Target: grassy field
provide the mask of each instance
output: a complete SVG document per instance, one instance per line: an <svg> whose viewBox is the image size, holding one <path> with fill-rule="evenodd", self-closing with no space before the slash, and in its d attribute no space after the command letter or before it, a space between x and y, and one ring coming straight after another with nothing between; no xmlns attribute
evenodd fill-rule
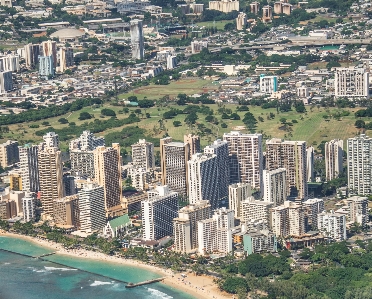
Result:
<svg viewBox="0 0 372 299"><path fill-rule="evenodd" d="M339 120L333 119L326 122L322 115L329 115L336 111L335 107L327 111L323 108L313 108L311 112L309 107L307 107L307 113L302 115L293 111L277 114L275 109L263 109L260 107L253 107L249 106L250 111L254 114L257 119L260 115L264 120L263 122L258 121L257 132L264 133L266 138L270 138L274 137L292 140L304 140L316 147L322 140L327 141L336 138L340 138L344 140L357 134L359 130L354 127L355 120L354 113L357 109L344 109L351 111L350 115ZM147 110L142 109L143 114L149 113L151 118L142 118L138 126L147 130L147 135L156 138L162 138L166 132L176 140L180 141L183 140L183 135L189 133L198 133L195 128L191 129L184 122L185 114L178 115L173 119L164 120L165 130L160 131L159 121L165 111L168 111L170 107L183 108L175 105L166 107L153 107ZM208 105L214 112L214 116L220 121L219 125L213 125L205 121L205 115L200 114L197 123L201 123L212 130L212 134L207 136L202 137L201 143L204 146L210 143L216 138L222 138L223 133L236 129L236 127L244 125L241 120L222 120L221 115L217 114L218 104ZM22 144L28 142L38 143L43 139L35 134L36 131L46 128L42 123L42 121L32 123L11 125L9 133L3 135L2 143L8 139L17 140ZM60 129L67 128L68 125L63 125L58 122L59 118L64 117L78 125L80 125L87 121L80 121L78 118L81 112L86 111L93 115L95 119L109 119L101 117L100 112L101 108L86 107L82 110L65 115L48 119L49 125L56 129ZM283 129L279 119L285 117L288 123L295 119L298 122L293 124L291 134ZM120 106L113 106L106 102L103 106L115 110L119 119L128 117L128 114L119 113L124 108ZM109 129L103 132L99 135L105 135L112 132L120 131L127 126L134 126L137 124L133 124L115 128ZM237 106L232 104L226 104L225 107L235 111ZM183 125L180 127L174 127L173 122L178 119ZM267 117L270 112L275 113L275 118L268 120ZM38 124L40 128L28 128L32 124ZM67 149L68 143L62 142L62 149ZM227 123L228 128L221 128L221 122ZM242 119L246 112L238 112ZM130 108L131 111L137 108Z"/></svg>
<svg viewBox="0 0 372 299"><path fill-rule="evenodd" d="M204 26L207 27L214 27L214 26L219 30L224 30L224 26L228 23L233 23L233 20L224 20L220 21L215 21L215 23L212 21L200 22L196 24L200 27Z"/></svg>
<svg viewBox="0 0 372 299"><path fill-rule="evenodd" d="M176 97L179 93L184 93L188 95L205 92L209 90L217 90L219 85L208 81L197 78L190 79L183 79L175 82L173 81L166 85L156 85L152 84L148 86L145 86L135 89L129 93L123 94L118 97L124 99L131 95L135 95L139 99L143 99L145 96L149 99L158 99L166 95L168 95L172 98Z"/></svg>

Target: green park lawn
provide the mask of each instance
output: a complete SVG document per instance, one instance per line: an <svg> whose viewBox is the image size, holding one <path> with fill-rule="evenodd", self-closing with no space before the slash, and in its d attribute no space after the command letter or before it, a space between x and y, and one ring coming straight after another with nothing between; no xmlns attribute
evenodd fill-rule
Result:
<svg viewBox="0 0 372 299"><path fill-rule="evenodd" d="M307 114L302 114L292 111L277 114L275 108L266 109L256 106L249 106L250 110L258 120L258 117L262 117L264 121L258 121L257 127L257 132L265 134L264 137L269 138L275 137L293 140L304 140L316 147L321 141L327 141L336 138L346 139L355 136L358 132L354 125L355 121L354 112L358 109L343 109L350 111L350 115L338 120L332 118L327 122L323 116L332 114L338 108L331 108L327 111L323 108L312 107L307 106ZM164 107L154 107L146 109L141 109L142 113L140 122L115 128L108 129L100 134L104 136L110 133L120 131L129 126L138 126L146 130L146 135L155 138L162 138L166 133L170 136L179 141L183 140L183 135L189 133L197 133L197 129L188 127L184 122L186 115L181 114L172 119L164 120L164 124L165 130L160 130L159 120L161 119L164 112L168 111L170 107L182 109L186 106L178 106L173 104L172 106ZM68 124L60 124L57 120L63 117L68 119L71 122L75 122L77 126L92 120L86 120L82 121L78 119L81 112L88 112L96 119L107 120L108 117L103 118L100 114L102 108L85 107L84 109L58 117L54 117L46 120L29 123L10 125L10 132L3 134L2 143L8 139L17 140L22 144L28 142L38 143L43 139L35 134L35 132L46 128L48 126L42 125L42 121L48 121L51 127L58 129L68 128ZM244 126L241 120L222 120L221 115L217 113L218 104L207 105L214 111L214 115L219 121L219 125L214 125L205 121L205 115L199 114L197 123L204 124L206 128L211 129L212 134L202 137L201 142L203 146L209 144L216 138L222 138L223 133L236 129L237 126ZM119 119L127 118L129 114L119 113L124 108L121 106L114 106L107 102L103 107L113 109ZM291 126L293 132L289 132L282 129L281 118L286 118L287 122L298 121ZM179 93L185 92L185 88L181 91L176 89L171 90L167 90L163 92L169 94L173 91L175 95ZM230 108L234 112L237 106L232 104L225 104L225 108ZM174 127L173 122L178 120L183 124L179 127ZM66 141L62 143L62 150L68 149L68 142ZM275 113L275 118L269 120L267 117L270 112ZM40 128L30 128L30 124L38 124ZM246 112L238 112L242 120ZM222 128L220 123L226 123L228 128ZM150 113L150 118L145 118L146 113ZM133 111L138 108L129 108ZM249 132L244 129L243 132ZM154 97L147 98L156 98L155 94Z"/></svg>

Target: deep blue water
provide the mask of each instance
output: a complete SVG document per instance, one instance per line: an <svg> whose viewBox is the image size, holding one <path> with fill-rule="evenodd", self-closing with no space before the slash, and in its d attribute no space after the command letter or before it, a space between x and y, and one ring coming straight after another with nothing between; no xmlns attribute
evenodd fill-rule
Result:
<svg viewBox="0 0 372 299"><path fill-rule="evenodd" d="M193 299L189 295L159 283L139 287L131 289L125 289L125 283L112 280L116 279L128 282L137 282L153 278L159 277L156 273L133 267L119 265L114 263L102 262L59 255L53 255L46 257L49 261L44 261L0 250L0 299L66 299L85 298L92 299L145 298L158 299L162 298ZM38 246L31 242L15 238L0 236L0 248L20 253L36 256L50 252L51 250ZM80 270L84 270L95 273L88 273ZM82 269L77 270L68 267Z"/></svg>

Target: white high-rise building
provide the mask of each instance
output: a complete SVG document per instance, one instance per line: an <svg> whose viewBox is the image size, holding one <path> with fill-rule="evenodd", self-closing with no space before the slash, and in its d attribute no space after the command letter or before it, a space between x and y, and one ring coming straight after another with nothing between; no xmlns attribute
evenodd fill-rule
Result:
<svg viewBox="0 0 372 299"><path fill-rule="evenodd" d="M325 156L326 176L326 180L328 181L339 177L339 176L343 171L343 140L337 139L333 140L330 140L332 141L325 143Z"/></svg>
<svg viewBox="0 0 372 299"><path fill-rule="evenodd" d="M283 205L275 207L271 209L271 227L275 235L284 237L291 236L302 236L305 232L305 226L304 211L302 205L292 202L286 201Z"/></svg>
<svg viewBox="0 0 372 299"><path fill-rule="evenodd" d="M273 203L274 206L282 205L287 198L286 175L286 168L279 168L271 171L267 170L263 170L264 182L264 201Z"/></svg>
<svg viewBox="0 0 372 299"><path fill-rule="evenodd" d="M22 198L23 214L23 220L26 222L34 221L36 216L35 212L36 206L35 198L34 194L30 193L26 193L25 197Z"/></svg>
<svg viewBox="0 0 372 299"><path fill-rule="evenodd" d="M201 254L211 253L215 251L223 252L224 253L228 253L232 251L232 228L234 224L234 213L232 210L228 210L224 208L222 208L215 211L213 217L205 220L203 220L198 222L198 252Z"/></svg>
<svg viewBox="0 0 372 299"><path fill-rule="evenodd" d="M98 147L101 146L105 146L105 141L104 137L98 137L94 136L94 134L89 131L83 131L79 138L70 141L69 146L69 150L72 151L76 150L87 151L92 151Z"/></svg>
<svg viewBox="0 0 372 299"><path fill-rule="evenodd" d="M154 168L155 166L154 145L150 142L146 142L146 140L144 139L140 139L138 143L132 145L132 162L133 166L142 168L143 169L147 171Z"/></svg>
<svg viewBox="0 0 372 299"><path fill-rule="evenodd" d="M78 193L79 198L80 220L80 227L81 231L89 234L102 229L106 224L105 210L104 197L104 192L103 187L95 184L86 184Z"/></svg>
<svg viewBox="0 0 372 299"><path fill-rule="evenodd" d="M276 76L266 76L263 74L261 75L260 76L260 92L263 93L267 94L271 94L277 91L278 91L278 77Z"/></svg>
<svg viewBox="0 0 372 299"><path fill-rule="evenodd" d="M8 54L8 55L0 57L0 72L6 72L8 71L13 72L17 72L20 70L19 61L19 55Z"/></svg>
<svg viewBox="0 0 372 299"><path fill-rule="evenodd" d="M348 187L350 194L368 195L372 193L372 141L369 137L364 134L360 134L362 135L347 139L347 160L348 182Z"/></svg>
<svg viewBox="0 0 372 299"><path fill-rule="evenodd" d="M12 0L1 0L0 3L1 7L2 6L12 7Z"/></svg>
<svg viewBox="0 0 372 299"><path fill-rule="evenodd" d="M242 223L250 223L258 221L260 221L267 224L269 223L270 209L273 207L273 203L259 200L254 200L254 198L252 197L248 197L247 199L241 202L240 215L240 219Z"/></svg>
<svg viewBox="0 0 372 299"><path fill-rule="evenodd" d="M306 141L284 141L280 139L275 138L266 141L266 169L271 171L280 168L286 168L286 177L287 195L307 200L308 196L307 175L307 168Z"/></svg>
<svg viewBox="0 0 372 299"><path fill-rule="evenodd" d="M8 71L4 71L6 72L0 72L0 94L2 94L12 90L13 88L12 72Z"/></svg>
<svg viewBox="0 0 372 299"><path fill-rule="evenodd" d="M211 203L212 209L218 208L219 200L219 189L214 185L217 181L217 169L216 164L217 156L213 154L214 155L206 155L198 153L193 155L191 159L187 162L188 172L188 190L189 202L193 204L199 201L203 200L207 200Z"/></svg>
<svg viewBox="0 0 372 299"><path fill-rule="evenodd" d="M139 167L134 167L132 166L127 169L128 176L130 176L132 182L131 186L135 188L137 190L146 190L148 189L152 179L152 176L150 171L146 171L146 169Z"/></svg>
<svg viewBox="0 0 372 299"><path fill-rule="evenodd" d="M369 73L366 69L362 68L336 68L335 75L335 97L360 98L370 98L369 91Z"/></svg>
<svg viewBox="0 0 372 299"><path fill-rule="evenodd" d="M55 65L53 61L53 56L40 56L38 57L39 63L39 76L42 77L49 78L49 77L54 75L55 71Z"/></svg>
<svg viewBox="0 0 372 299"><path fill-rule="evenodd" d="M328 212L324 211L322 213L318 214L318 230L327 237L332 239L336 241L341 241L346 240L346 218L344 214L336 213L333 211Z"/></svg>
<svg viewBox="0 0 372 299"><path fill-rule="evenodd" d="M314 147L311 146L306 149L307 157L307 168L306 166L307 172L307 182L310 182L314 181Z"/></svg>
<svg viewBox="0 0 372 299"><path fill-rule="evenodd" d="M142 201L141 204L142 217L143 239L148 240L158 240L164 237L173 235L173 219L178 217L178 193L170 190L169 187L165 185L166 186L157 186L155 189L148 192L148 199Z"/></svg>
<svg viewBox="0 0 372 299"><path fill-rule="evenodd" d="M19 147L19 154L20 164L22 183L22 190L29 192L38 192L40 188L39 183L38 160L38 145L33 145L28 144Z"/></svg>
<svg viewBox="0 0 372 299"><path fill-rule="evenodd" d="M354 196L353 197L346 199L346 202L349 207L349 222L353 223L357 223L363 227L365 226L368 221L369 216L368 215L368 198L366 197Z"/></svg>
<svg viewBox="0 0 372 299"><path fill-rule="evenodd" d="M132 50L132 58L136 59L141 60L144 58L144 40L143 29L142 20L135 19L130 21L131 44Z"/></svg>
<svg viewBox="0 0 372 299"><path fill-rule="evenodd" d="M237 183L229 186L229 209L234 211L234 217L236 218L240 218L241 216L241 202L242 202L252 195L251 185L249 184Z"/></svg>
<svg viewBox="0 0 372 299"><path fill-rule="evenodd" d="M215 141L214 140L213 144L209 145L204 148L204 154L215 154L217 157L217 173L218 179L217 177L216 185L219 190L219 194L220 198L227 198L228 194L229 176L229 150L227 141L223 141L219 139Z"/></svg>
<svg viewBox="0 0 372 299"><path fill-rule="evenodd" d="M173 69L177 67L177 57L172 55L169 55L167 58L167 69L169 70Z"/></svg>
<svg viewBox="0 0 372 299"><path fill-rule="evenodd" d="M194 204L191 204L179 210L178 218L173 219L174 235L174 241L175 251L183 252L186 253L198 248L198 231L197 222L203 220L211 218L211 206L208 201L203 201L198 202Z"/></svg>
<svg viewBox="0 0 372 299"><path fill-rule="evenodd" d="M47 147L54 147L59 148L59 139L58 134L57 134L54 132L48 132L47 134L43 136L43 138L44 142Z"/></svg>
<svg viewBox="0 0 372 299"><path fill-rule="evenodd" d="M324 211L324 203L323 199L315 198L311 199L309 199L303 202L303 205L305 212L307 220L307 227L311 227L311 231L317 229L318 221L318 214L319 214Z"/></svg>
<svg viewBox="0 0 372 299"><path fill-rule="evenodd" d="M263 190L263 163L262 140L262 134L244 134L238 131L231 131L230 133L226 133L223 135L223 139L228 142L230 158L230 183L249 183L254 188Z"/></svg>
<svg viewBox="0 0 372 299"><path fill-rule="evenodd" d="M191 48L192 54L196 54L201 52L203 48L207 48L208 46L208 42L206 41L192 41L191 44Z"/></svg>

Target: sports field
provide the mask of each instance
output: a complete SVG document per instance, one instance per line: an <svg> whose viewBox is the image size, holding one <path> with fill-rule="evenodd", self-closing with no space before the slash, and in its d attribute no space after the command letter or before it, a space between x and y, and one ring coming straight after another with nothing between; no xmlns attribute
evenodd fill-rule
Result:
<svg viewBox="0 0 372 299"><path fill-rule="evenodd" d="M160 98L166 95L168 95L172 98L176 97L178 94L183 93L189 95L205 92L212 90L218 90L219 84L214 83L211 81L204 80L197 78L192 78L188 79L183 79L176 81L172 81L167 85L157 85L153 84L135 89L128 93L120 95L119 98L124 99L127 97L132 95L137 96L138 99L143 99L145 96L149 99L155 100Z"/></svg>

